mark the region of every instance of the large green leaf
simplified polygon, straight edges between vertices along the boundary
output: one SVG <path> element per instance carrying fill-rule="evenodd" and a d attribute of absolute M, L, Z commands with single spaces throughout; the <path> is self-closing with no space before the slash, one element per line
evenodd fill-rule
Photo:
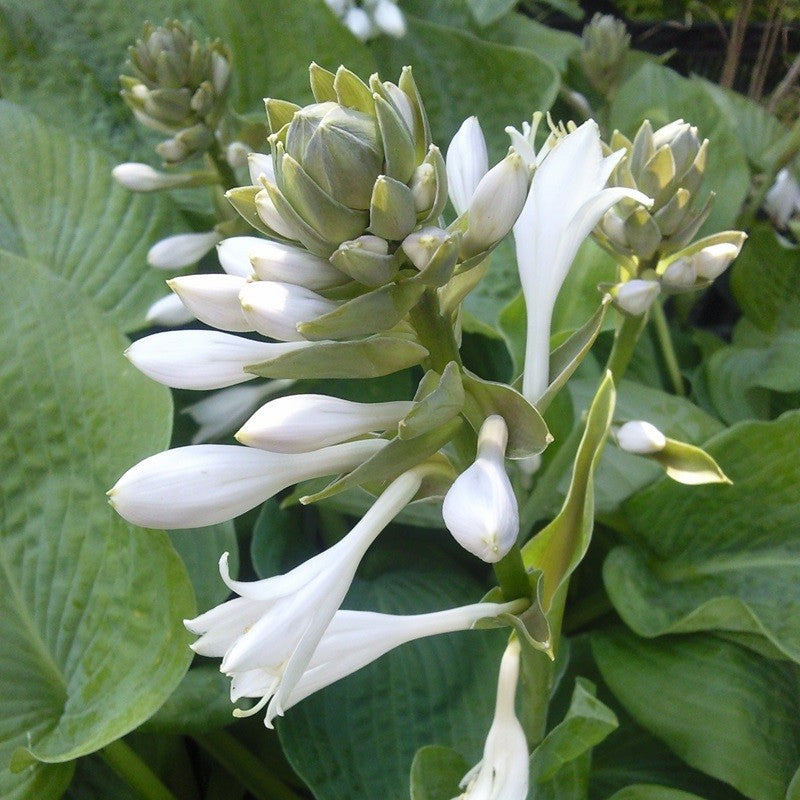
<path fill-rule="evenodd" d="M 727 782 L 753 800 L 784 800 L 787 787 L 800 761 L 800 678 L 796 665 L 769 661 L 734 644 L 699 635 L 655 641 L 643 640 L 624 630 L 594 636 L 593 651 L 605 681 L 629 712 L 645 727 L 667 743 L 686 763 Z"/>
<path fill-rule="evenodd" d="M 332 72 L 342 63 L 365 80 L 376 69 L 374 60 L 369 51 L 326 6 L 323 0 L 305 0 L 301 2 L 283 2 L 279 0 L 229 0 L 223 4 L 216 0 L 198 0 L 206 30 L 225 41 L 233 52 L 234 102 L 241 111 L 263 113 L 263 98 L 270 97 L 287 100 L 301 105 L 314 102 L 309 83 L 308 67 L 313 60 Z M 397 74 L 383 75 L 383 79 L 396 81 L 399 77 L 399 70 Z"/>
<path fill-rule="evenodd" d="M 696 795 L 670 788 L 655 785 L 637 784 L 625 788 L 614 794 L 609 800 L 703 800 Z"/>
<path fill-rule="evenodd" d="M 110 509 L 103 494 L 125 468 L 168 443 L 172 407 L 167 391 L 142 377 L 122 356 L 126 341 L 93 306 L 66 282 L 27 260 L 1 255 L 4 290 L 0 306 L 0 377 L 5 395 L 0 412 L 0 473 L 3 477 L 0 546 L 0 624 L 5 645 L 0 656 L 0 792 L 8 800 L 36 797 L 40 800 L 58 796 L 70 767 L 59 764 L 96 750 L 140 724 L 167 698 L 189 664 L 188 639 L 180 620 L 193 612 L 192 593 L 184 567 L 165 534 L 130 528 Z M 17 774 L 8 771 L 9 759 L 20 746 L 48 765 L 34 765 Z"/>
<path fill-rule="evenodd" d="M 731 277 L 731 286 L 735 297 L 746 317 L 761 330 L 771 333 L 781 328 L 800 328 L 800 248 L 784 246 L 778 239 L 770 223 L 757 223 L 750 232 L 750 236 L 733 266 Z"/>
<path fill-rule="evenodd" d="M 607 589 L 622 618 L 641 635 L 656 636 L 664 633 L 709 630 L 741 632 L 761 636 L 785 655 L 800 662 L 800 617 L 790 609 L 800 607 L 800 543 L 794 534 L 800 526 L 800 464 L 795 454 L 800 436 L 800 411 L 788 413 L 775 422 L 745 422 L 713 438 L 706 448 L 733 480 L 733 485 L 686 487 L 664 479 L 633 497 L 623 508 L 635 543 L 618 548 L 610 554 L 603 569 Z"/>
<path fill-rule="evenodd" d="M 409 773 L 414 755 L 421 746 L 435 743 L 454 748 L 471 765 L 478 761 L 492 717 L 497 669 L 506 637 L 505 631 L 478 630 L 430 638 L 402 646 L 374 663 L 291 708 L 277 726 L 287 755 L 296 772 L 305 780 L 318 800 L 350 800 L 354 797 L 409 797 Z M 485 593 L 486 585 L 471 575 L 462 559 L 447 554 L 435 540 L 445 535 L 389 528 L 367 554 L 344 606 L 389 613 L 422 613 L 475 602 Z"/>
<path fill-rule="evenodd" d="M 130 193 L 117 185 L 111 177 L 114 160 L 89 145 L 43 123 L 31 113 L 11 103 L 0 101 L 0 138 L 4 143 L 4 154 L 0 166 L 0 250 L 31 259 L 64 278 L 99 307 L 124 331 L 142 326 L 149 305 L 165 293 L 164 274 L 145 265 L 148 248 L 164 234 L 177 232 L 178 220 L 164 198 Z"/>
<path fill-rule="evenodd" d="M 713 233 L 732 227 L 749 188 L 750 175 L 745 156 L 736 133 L 727 118 L 711 100 L 701 80 L 683 78 L 672 70 L 652 62 L 646 62 L 631 77 L 620 86 L 611 106 L 611 124 L 631 137 L 644 119 L 650 119 L 654 129 L 680 117 L 698 127 L 699 136 L 710 139 L 707 167 L 700 200 L 713 190 L 717 195 L 710 216 L 701 229 L 700 235 Z"/>
<path fill-rule="evenodd" d="M 383 74 L 396 76 L 404 65 L 411 64 L 431 123 L 433 141 L 444 150 L 466 116 L 478 115 L 491 153 L 496 158 L 505 153 L 510 143 L 503 129 L 510 124 L 517 125 L 536 110 L 547 111 L 555 98 L 559 80 L 553 68 L 532 51 L 485 41 L 464 31 L 408 17 L 408 33 L 400 40 L 383 37 L 375 41 L 374 50 Z"/>

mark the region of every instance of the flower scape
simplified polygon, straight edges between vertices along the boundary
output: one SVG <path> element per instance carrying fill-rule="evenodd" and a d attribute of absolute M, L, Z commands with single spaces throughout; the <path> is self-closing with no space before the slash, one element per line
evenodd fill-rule
<path fill-rule="evenodd" d="M 509 127 L 509 152 L 491 167 L 479 120 L 467 117 L 443 154 L 435 141 L 411 67 L 404 68 L 396 83 L 310 65 L 312 103 L 302 107 L 288 100 L 266 99 L 267 152 L 246 152 L 249 184 L 231 187 L 225 197 L 238 215 L 213 231 L 167 238 L 151 248 L 150 263 L 164 269 L 180 269 L 216 245 L 223 272 L 179 275 L 167 281 L 173 293 L 153 317 L 177 326 L 190 319 L 206 325 L 155 333 L 133 342 L 125 355 L 146 376 L 176 390 L 221 390 L 189 410 L 203 427 L 194 441 L 205 442 L 236 426 L 239 445 L 197 443 L 155 454 L 130 468 L 107 494 L 118 514 L 137 526 L 168 529 L 199 527 L 230 520 L 292 486 L 327 477 L 328 484 L 303 494 L 300 503 L 316 503 L 358 486 L 373 498 L 354 528 L 327 549 L 284 574 L 250 582 L 233 579 L 224 553 L 218 569 L 234 597 L 186 622 L 197 655 L 220 659 L 237 717 L 263 712 L 267 726 L 307 697 L 409 641 L 457 630 L 510 626 L 510 641 L 500 664 L 496 708 L 481 761 L 462 776 L 462 800 L 526 800 L 529 786 L 529 745 L 515 709 L 520 661 L 555 656 L 567 580 L 582 554 L 547 528 L 532 539 L 520 502 L 553 438 L 542 416 L 591 347 L 611 306 L 620 320 L 608 367 L 587 418 L 564 514 L 576 514 L 594 436 L 601 445 L 613 415 L 614 386 L 630 360 L 632 346 L 659 294 L 678 294 L 708 285 L 737 256 L 745 236 L 736 230 L 696 240 L 708 209 L 692 204 L 703 177 L 708 143 L 682 119 L 656 129 L 645 122 L 632 142 L 617 133 L 605 144 L 595 122 L 556 124 L 538 112 L 519 130 Z M 441 507 L 444 525 L 463 549 L 494 568 L 499 586 L 482 602 L 407 616 L 341 609 L 362 558 L 381 533 L 409 504 Z M 512 232 L 527 317 L 524 368 L 513 386 L 485 380 L 464 367 L 461 355 L 463 300 L 486 277 L 493 250 Z M 127 83 L 124 97 L 144 123 L 170 133 L 161 155 L 175 163 L 212 146 L 228 79 L 225 51 L 216 46 L 207 57 L 212 82 L 197 81 L 188 103 L 167 105 L 164 96 L 142 88 L 155 70 L 140 44 L 136 77 Z M 618 283 L 600 286 L 595 317 L 552 352 L 551 329 L 556 300 L 581 244 L 590 235 L 620 262 Z M 669 439 L 647 421 L 618 419 L 614 429 L 619 448 L 658 463 L 685 484 L 727 480 L 714 461 L 699 448 Z M 413 367 L 419 381 L 414 397 L 367 403 L 320 394 L 281 394 L 303 379 L 373 379 Z M 140 192 L 181 185 L 136 165 L 121 165 L 116 180 Z M 375 5 L 375 20 L 401 35 L 404 23 L 385 0 Z M 360 7 L 341 4 L 355 26 Z M 182 185 L 204 185 L 197 174 Z"/>

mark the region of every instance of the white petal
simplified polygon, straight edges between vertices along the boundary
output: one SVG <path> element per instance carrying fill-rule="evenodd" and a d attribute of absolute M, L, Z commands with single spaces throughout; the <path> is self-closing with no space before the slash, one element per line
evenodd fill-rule
<path fill-rule="evenodd" d="M 708 280 L 713 280 L 720 276 L 738 255 L 742 246 L 731 243 L 720 243 L 706 247 L 694 255 L 693 260 L 698 277 Z"/>
<path fill-rule="evenodd" d="M 291 240 L 295 239 L 295 231 L 293 227 L 284 220 L 278 211 L 268 193 L 265 189 L 257 193 L 255 200 L 256 210 L 262 220 L 269 228 L 280 236 Z"/>
<path fill-rule="evenodd" d="M 184 174 L 178 173 L 171 174 L 158 171 L 146 164 L 129 162 L 117 165 L 112 171 L 112 176 L 117 183 L 130 191 L 141 192 L 152 192 L 172 188 L 180 185 L 192 179 Z"/>
<path fill-rule="evenodd" d="M 314 291 L 330 288 L 347 282 L 349 278 L 337 269 L 328 261 L 316 256 L 301 248 L 267 240 L 258 240 L 259 246 L 253 248 L 250 253 L 250 264 L 260 279 L 266 281 L 278 281 L 298 285 Z"/>
<path fill-rule="evenodd" d="M 446 157 L 446 168 L 449 197 L 458 215 L 467 210 L 478 185 L 488 170 L 488 155 L 485 140 L 477 117 L 471 116 L 464 121 L 450 143 Z"/>
<path fill-rule="evenodd" d="M 246 365 L 257 363 L 306 346 L 302 344 L 281 344 L 262 342 L 216 331 L 187 330 L 158 333 L 139 339 L 130 346 L 125 354 L 136 367 L 150 378 L 173 388 L 206 390 L 222 388 L 253 379 L 257 376 L 243 371 Z"/>
<path fill-rule="evenodd" d="M 662 282 L 665 287 L 669 289 L 681 289 L 693 286 L 696 282 L 697 278 L 697 274 L 693 257 L 680 257 L 669 264 L 661 277 Z"/>
<path fill-rule="evenodd" d="M 353 6 L 345 14 L 343 22 L 352 34 L 362 41 L 366 41 L 374 36 L 376 32 L 375 26 L 367 13 L 362 8 Z"/>
<path fill-rule="evenodd" d="M 179 234 L 162 239 L 151 247 L 147 255 L 147 263 L 153 268 L 168 270 L 177 270 L 194 264 L 198 261 L 221 240 L 221 236 L 215 231 L 208 232 Z"/>
<path fill-rule="evenodd" d="M 305 452 L 324 446 L 339 443 L 371 431 L 382 431 L 396 425 L 411 409 L 413 403 L 403 401 L 379 403 L 359 403 L 321 395 L 294 395 L 270 401 L 255 413 L 235 436 L 243 444 L 279 452 L 290 453 Z"/>
<path fill-rule="evenodd" d="M 174 327 L 186 324 L 193 321 L 195 318 L 176 295 L 171 293 L 152 304 L 147 312 L 146 320 L 152 324 L 167 327 Z"/>
<path fill-rule="evenodd" d="M 230 237 L 217 244 L 217 255 L 223 269 L 227 274 L 247 279 L 252 277 L 254 272 L 250 258 L 251 252 L 262 242 L 267 240 L 252 236 Z"/>
<path fill-rule="evenodd" d="M 259 153 L 251 153 L 247 156 L 251 185 L 256 186 L 261 186 L 260 176 L 264 175 L 269 182 L 274 183 L 275 179 L 274 167 L 271 155 Z"/>
<path fill-rule="evenodd" d="M 259 333 L 284 342 L 303 342 L 303 338 L 296 328 L 299 323 L 310 321 L 337 308 L 339 304 L 300 286 L 273 281 L 256 281 L 245 285 L 241 290 L 239 297 L 244 315 L 248 321 Z"/>
<path fill-rule="evenodd" d="M 635 316 L 640 316 L 646 313 L 660 292 L 660 285 L 658 281 L 633 279 L 621 285 L 614 300 L 617 307 L 626 313 Z"/>
<path fill-rule="evenodd" d="M 244 332 L 254 330 L 242 312 L 239 300 L 239 293 L 247 279 L 234 275 L 214 273 L 182 276 L 171 279 L 167 283 L 191 313 L 199 320 L 213 327 L 227 331 Z"/>
<path fill-rule="evenodd" d="M 406 31 L 406 24 L 405 19 L 402 13 L 395 3 L 390 0 L 378 0 L 373 12 L 373 19 L 377 27 L 383 32 L 392 37 L 399 38 L 405 35 Z"/>

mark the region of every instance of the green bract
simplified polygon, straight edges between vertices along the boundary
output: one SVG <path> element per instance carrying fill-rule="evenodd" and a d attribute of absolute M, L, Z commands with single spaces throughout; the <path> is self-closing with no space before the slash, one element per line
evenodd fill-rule
<path fill-rule="evenodd" d="M 409 67 L 404 69 L 397 85 L 372 76 L 368 85 L 342 66 L 333 74 L 312 63 L 310 70 L 311 86 L 316 102 L 302 108 L 286 101 L 266 99 L 274 177 L 261 176 L 262 188 L 253 200 L 269 235 L 299 243 L 318 256 L 330 257 L 339 250 L 332 263 L 361 283 L 379 285 L 392 276 L 400 265 L 393 255 L 399 242 L 418 227 L 437 221 L 447 200 L 445 162 L 431 140 L 427 118 Z M 369 280 L 371 261 L 381 280 Z"/>

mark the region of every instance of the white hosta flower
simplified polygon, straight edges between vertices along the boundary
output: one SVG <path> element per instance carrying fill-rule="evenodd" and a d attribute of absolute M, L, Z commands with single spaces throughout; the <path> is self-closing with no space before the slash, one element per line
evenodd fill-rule
<path fill-rule="evenodd" d="M 784 229 L 791 218 L 800 211 L 800 186 L 790 171 L 785 168 L 779 171 L 773 184 L 768 191 L 764 200 L 764 208 L 778 229 Z"/>
<path fill-rule="evenodd" d="M 515 713 L 515 698 L 519 669 L 520 646 L 518 640 L 513 639 L 506 649 L 501 662 L 494 718 L 485 743 L 482 760 L 463 777 L 460 786 L 464 791 L 456 800 L 526 800 L 529 783 L 529 755 L 525 733 Z"/>
<path fill-rule="evenodd" d="M 375 35 L 376 31 L 375 26 L 372 20 L 365 10 L 356 6 L 352 6 L 344 14 L 343 21 L 345 25 L 355 37 L 363 41 L 367 41 Z"/>
<path fill-rule="evenodd" d="M 245 317 L 255 330 L 262 334 L 284 342 L 301 342 L 305 340 L 297 329 L 298 324 L 312 320 L 336 309 L 339 303 L 329 300 L 304 287 L 275 281 L 255 281 L 244 285 L 239 294 L 240 303 Z"/>
<path fill-rule="evenodd" d="M 146 316 L 146 321 L 152 324 L 167 327 L 174 327 L 186 324 L 196 319 L 175 294 L 169 294 L 152 304 L 148 310 Z"/>
<path fill-rule="evenodd" d="M 519 530 L 519 515 L 517 502 L 505 469 L 504 463 L 508 432 L 505 422 L 499 415 L 492 415 L 483 423 L 478 438 L 478 447 L 476 461 L 457 478 L 445 496 L 442 511 L 444 522 L 455 539 L 467 550 L 483 560 L 492 563 L 499 561 L 515 543 Z"/>
<path fill-rule="evenodd" d="M 259 153 L 250 153 L 247 157 L 251 185 L 256 186 L 262 185 L 260 179 L 262 175 L 271 183 L 275 182 L 274 166 L 271 155 Z"/>
<path fill-rule="evenodd" d="M 430 636 L 469 629 L 479 620 L 519 611 L 520 600 L 505 604 L 479 603 L 427 614 L 403 616 L 361 611 L 338 610 L 319 643 L 304 673 L 290 694 L 284 706 L 286 710 L 315 692 L 355 672 L 393 649 L 411 641 Z M 268 670 L 257 668 L 234 676 L 231 686 L 231 699 L 234 703 L 243 697 L 263 697 L 269 690 L 274 678 Z M 224 655 L 215 651 L 212 655 Z"/>
<path fill-rule="evenodd" d="M 530 172 L 525 160 L 511 147 L 508 155 L 494 167 L 485 174 L 476 187 L 469 205 L 467 230 L 462 245 L 462 252 L 467 255 L 474 255 L 490 247 L 502 239 L 513 227 L 526 203 L 530 181 Z"/>
<path fill-rule="evenodd" d="M 195 184 L 199 177 L 197 173 L 167 173 L 159 171 L 144 163 L 127 162 L 118 165 L 112 169 L 112 176 L 116 182 L 124 188 L 136 192 L 152 192 L 175 188 L 189 184 Z"/>
<path fill-rule="evenodd" d="M 256 409 L 265 399 L 293 387 L 295 380 L 272 380 L 261 383 L 234 386 L 220 390 L 183 409 L 183 413 L 188 414 L 199 427 L 192 439 L 192 444 L 198 444 L 210 441 L 228 433 L 233 433 Z"/>
<path fill-rule="evenodd" d="M 549 347 L 552 313 L 558 293 L 580 245 L 608 209 L 622 198 L 631 198 L 645 205 L 651 205 L 651 200 L 638 191 L 622 187 L 604 188 L 613 169 L 624 155 L 623 150 L 603 158 L 598 125 L 591 119 L 570 133 L 559 137 L 535 172 L 526 204 L 514 227 L 517 261 L 528 316 L 526 350 L 523 381 L 523 394 L 534 405 L 549 387 Z"/>
<path fill-rule="evenodd" d="M 638 420 L 628 422 L 619 427 L 616 433 L 617 443 L 621 449 L 632 454 L 645 455 L 661 452 L 666 445 L 666 437 L 659 429 L 647 421 Z"/>
<path fill-rule="evenodd" d="M 245 317 L 239 301 L 239 292 L 246 283 L 246 279 L 235 275 L 213 273 L 182 276 L 166 281 L 168 285 L 194 317 L 212 327 L 227 331 L 244 332 L 253 330 L 253 327 Z"/>
<path fill-rule="evenodd" d="M 403 401 L 376 403 L 360 403 L 329 396 L 311 395 L 293 395 L 272 400 L 258 410 L 236 434 L 237 440 L 244 444 L 269 450 L 289 453 L 306 452 L 321 446 L 335 444 L 372 431 L 382 431 L 395 426 L 411 409 L 414 403 Z"/>
<path fill-rule="evenodd" d="M 396 4 L 390 0 L 377 0 L 372 11 L 372 18 L 376 27 L 382 32 L 395 38 L 400 38 L 406 34 L 406 22 L 404 16 Z"/>
<path fill-rule="evenodd" d="M 448 193 L 452 204 L 459 216 L 466 211 L 478 185 L 488 171 L 488 154 L 484 136 L 477 117 L 471 116 L 464 121 L 451 141 L 446 154 L 446 168 Z"/>
<path fill-rule="evenodd" d="M 568 132 L 565 126 L 555 127 L 548 117 L 551 127 L 551 132 L 537 153 L 535 146 L 535 140 L 538 128 L 544 116 L 542 112 L 537 111 L 533 114 L 531 124 L 523 120 L 521 132 L 512 126 L 506 126 L 505 131 L 510 137 L 512 146 L 532 169 L 537 167 L 554 147 L 559 138 L 566 136 Z"/>
<path fill-rule="evenodd" d="M 148 528 L 167 529 L 201 527 L 231 519 L 258 505 L 281 490 L 297 482 L 353 469 L 387 445 L 385 440 L 372 439 L 342 444 L 308 453 L 287 455 L 232 445 L 195 445 L 171 449 L 146 458 L 127 471 L 108 493 L 110 503 L 121 516 L 133 524 Z"/>
<path fill-rule="evenodd" d="M 244 371 L 246 367 L 310 345 L 310 343 L 271 343 L 249 339 L 213 330 L 187 330 L 158 333 L 137 340 L 125 352 L 126 357 L 142 372 L 152 379 L 172 388 L 201 390 L 218 389 L 255 379 L 256 375 Z"/>
<path fill-rule="evenodd" d="M 614 303 L 621 311 L 632 316 L 640 316 L 646 313 L 660 292 L 660 285 L 658 281 L 632 279 L 618 286 L 614 298 Z"/>
<path fill-rule="evenodd" d="M 269 703 L 265 723 L 270 728 L 275 716 L 282 715 L 329 625 L 349 588 L 358 565 L 366 550 L 384 528 L 416 494 L 422 479 L 421 470 L 411 470 L 393 481 L 349 534 L 326 551 L 312 558 L 286 574 L 255 582 L 231 581 L 227 573 L 227 562 L 224 556 L 220 563 L 223 580 L 239 596 L 185 623 L 190 631 L 201 636 L 192 647 L 196 652 L 205 655 L 222 656 L 221 671 L 233 678 L 236 688 L 232 693 L 237 697 L 255 695 L 256 681 L 261 698 L 254 708 L 238 714 L 242 716 L 255 713 Z"/>
<path fill-rule="evenodd" d="M 178 234 L 161 240 L 151 247 L 147 255 L 147 263 L 152 267 L 165 270 L 177 270 L 195 264 L 221 240 L 222 236 L 217 232 L 212 230 L 207 232 Z"/>
<path fill-rule="evenodd" d="M 698 277 L 706 280 L 713 281 L 723 273 L 740 252 L 744 237 L 741 244 L 727 243 L 720 243 L 708 246 L 693 255 L 693 262 Z"/>

